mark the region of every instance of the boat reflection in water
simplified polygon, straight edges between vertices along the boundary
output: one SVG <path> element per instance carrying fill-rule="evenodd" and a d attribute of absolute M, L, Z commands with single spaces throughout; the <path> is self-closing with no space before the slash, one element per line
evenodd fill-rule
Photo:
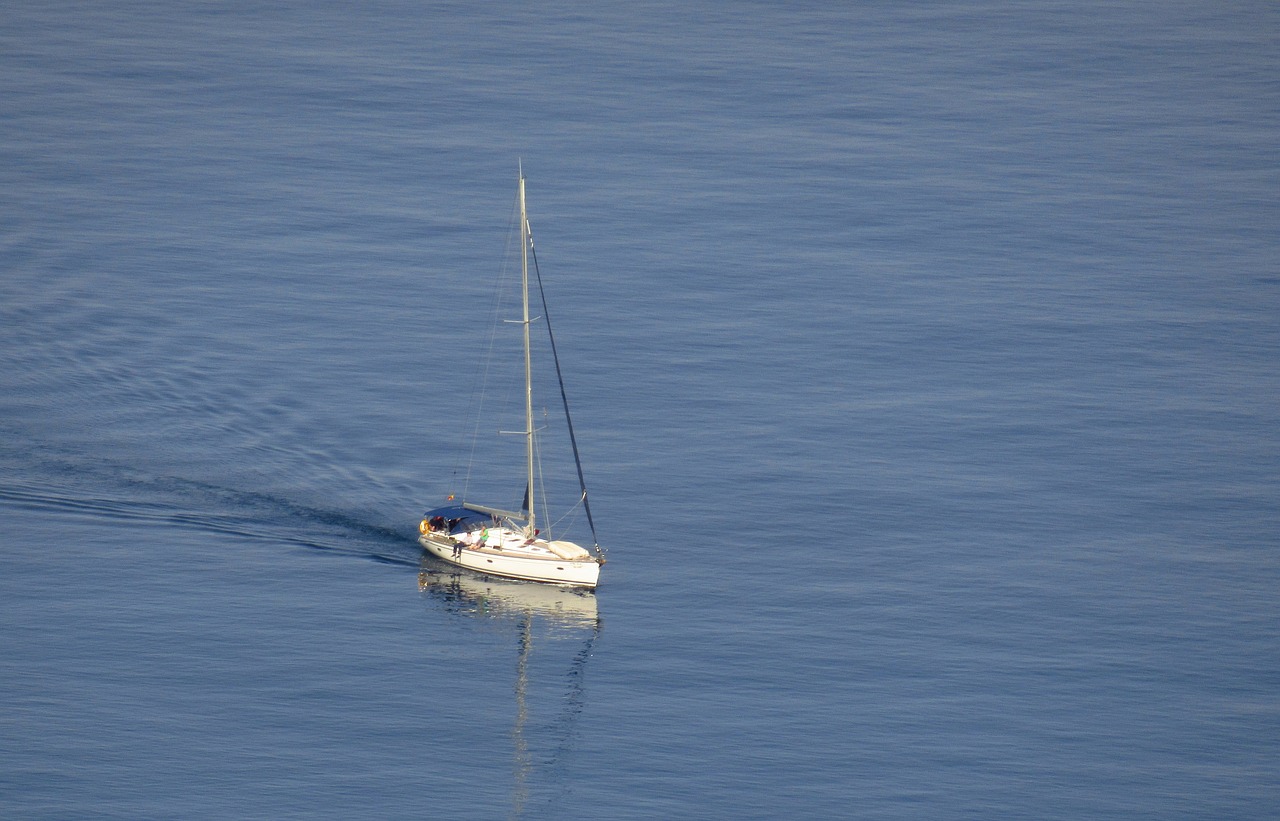
<path fill-rule="evenodd" d="M 529 661 L 533 646 L 535 620 L 540 620 L 549 630 L 537 631 L 542 638 L 582 640 L 566 672 L 566 691 L 561 697 L 561 716 L 551 724 L 558 735 L 556 759 L 569 748 L 574 725 L 585 704 L 584 670 L 600 628 L 596 594 L 583 590 L 528 582 L 505 580 L 454 569 L 428 555 L 424 554 L 418 579 L 419 590 L 444 604 L 452 612 L 483 618 L 511 621 L 517 629 L 517 652 L 514 689 L 516 709 L 512 734 L 514 753 L 512 817 L 522 817 L 529 799 L 530 781 L 534 768 L 526 734 L 529 717 Z M 547 762 L 553 769 L 559 761 Z"/>
<path fill-rule="evenodd" d="M 538 615 L 555 627 L 598 629 L 599 621 L 596 594 L 587 590 L 503 579 L 456 569 L 424 555 L 419 576 L 419 589 L 444 601 L 452 610 L 483 615 L 520 617 Z"/>

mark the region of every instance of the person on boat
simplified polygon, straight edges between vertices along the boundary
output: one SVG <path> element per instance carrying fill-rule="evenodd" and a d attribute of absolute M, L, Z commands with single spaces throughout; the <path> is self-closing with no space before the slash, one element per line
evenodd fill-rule
<path fill-rule="evenodd" d="M 459 540 L 455 539 L 453 543 L 453 558 L 456 559 L 460 558 L 463 548 L 463 543 Z"/>

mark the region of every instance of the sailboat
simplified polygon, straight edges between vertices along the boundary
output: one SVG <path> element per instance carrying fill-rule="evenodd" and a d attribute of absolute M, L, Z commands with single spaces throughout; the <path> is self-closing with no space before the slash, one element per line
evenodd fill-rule
<path fill-rule="evenodd" d="M 525 438 L 525 490 L 522 510 L 516 511 L 465 501 L 426 511 L 419 525 L 419 544 L 434 556 L 454 565 L 495 576 L 592 589 L 596 588 L 605 558 L 597 540 L 587 498 L 587 493 L 550 322 L 545 310 L 540 322 L 547 329 L 580 487 L 580 500 L 594 540 L 590 549 L 568 540 L 554 538 L 539 527 L 540 513 L 534 502 L 540 497 L 535 469 L 535 439 L 531 342 L 531 329 L 529 263 L 532 240 L 525 202 L 525 179 L 521 167 L 518 179 L 522 319 L 513 321 L 523 326 L 524 406 L 524 430 L 513 432 Z"/>

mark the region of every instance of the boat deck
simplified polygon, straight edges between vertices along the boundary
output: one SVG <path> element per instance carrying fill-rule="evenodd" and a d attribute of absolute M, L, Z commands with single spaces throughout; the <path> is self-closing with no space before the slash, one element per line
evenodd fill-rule
<path fill-rule="evenodd" d="M 480 554 L 497 554 L 515 557 L 553 561 L 579 561 L 592 559 L 590 553 L 575 543 L 562 541 L 528 540 L 523 533 L 505 528 L 489 528 L 487 540 L 480 542 L 480 532 L 448 534 L 440 532 L 429 532 L 426 536 L 436 542 L 451 547 L 460 543 L 464 551 Z"/>

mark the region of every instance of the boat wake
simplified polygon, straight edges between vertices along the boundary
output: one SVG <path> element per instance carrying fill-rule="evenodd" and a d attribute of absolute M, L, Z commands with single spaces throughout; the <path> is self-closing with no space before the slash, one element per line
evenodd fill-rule
<path fill-rule="evenodd" d="M 159 477 L 146 481 L 130 480 L 126 486 L 109 493 L 87 488 L 79 492 L 34 483 L 0 484 L 0 508 L 33 510 L 99 521 L 128 522 L 143 526 L 195 531 L 251 541 L 347 553 L 387 563 L 418 568 L 420 554 L 402 532 L 364 520 L 350 513 L 311 506 L 278 495 L 235 489 L 173 477 Z"/>

